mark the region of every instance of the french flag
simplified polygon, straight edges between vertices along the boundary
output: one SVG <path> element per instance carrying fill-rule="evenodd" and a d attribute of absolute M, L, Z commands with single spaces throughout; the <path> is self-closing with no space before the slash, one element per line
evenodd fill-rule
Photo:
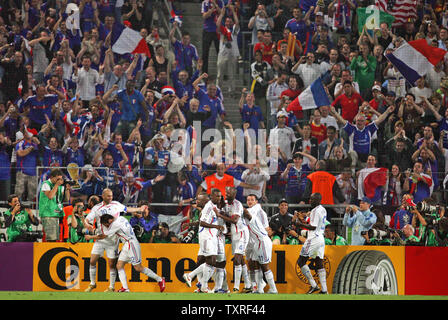
<path fill-rule="evenodd" d="M 382 198 L 382 192 L 385 186 L 387 186 L 388 180 L 388 168 L 366 168 L 361 170 L 358 178 L 358 198 L 361 199 L 365 196 L 369 198 L 372 202 L 376 202 L 378 200 Z"/>
<path fill-rule="evenodd" d="M 410 189 L 409 193 L 413 195 L 414 199 L 414 202 L 417 203 L 431 196 L 432 193 L 434 188 L 434 183 L 432 177 L 424 173 L 420 173 L 420 177 L 416 182 L 412 179 L 410 179 Z"/>
<path fill-rule="evenodd" d="M 429 71 L 434 68 L 434 66 L 442 60 L 447 52 L 443 49 L 430 46 L 425 39 L 420 39 L 415 41 L 405 42 L 399 47 L 395 49 L 392 53 L 386 54 L 387 59 L 395 66 L 411 85 L 415 86 L 417 80 L 422 77 Z"/>
<path fill-rule="evenodd" d="M 319 77 L 297 97 L 289 104 L 287 108 L 287 112 L 304 110 L 317 108 L 322 106 L 326 106 L 330 105 L 330 101 L 326 92 L 324 86 L 320 77 Z"/>
<path fill-rule="evenodd" d="M 129 53 L 134 54 L 145 54 L 149 59 L 151 56 L 150 51 L 145 39 L 141 36 L 139 32 L 134 30 L 119 23 L 115 23 L 112 30 L 111 39 L 112 47 L 112 51 L 118 54 L 125 54 Z"/>

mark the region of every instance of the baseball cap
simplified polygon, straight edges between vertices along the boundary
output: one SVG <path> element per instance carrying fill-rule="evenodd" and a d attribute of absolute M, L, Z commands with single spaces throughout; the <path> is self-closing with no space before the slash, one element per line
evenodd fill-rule
<path fill-rule="evenodd" d="M 379 85 L 375 85 L 372 87 L 372 91 L 375 90 L 381 91 L 381 87 Z"/>
<path fill-rule="evenodd" d="M 391 96 L 396 97 L 396 93 L 393 91 L 388 91 L 386 94 L 386 96 Z"/>
<path fill-rule="evenodd" d="M 365 198 L 364 196 L 361 200 L 361 202 L 365 202 L 366 203 L 371 204 L 371 199 L 369 199 L 369 198 L 365 196 Z"/>
<path fill-rule="evenodd" d="M 288 205 L 288 201 L 284 198 L 283 198 L 279 201 L 278 205 L 282 204 L 283 203 L 287 203 Z"/>
<path fill-rule="evenodd" d="M 277 118 L 280 117 L 285 116 L 283 117 L 288 117 L 288 116 L 287 112 L 282 110 L 283 111 L 279 111 L 277 114 Z"/>

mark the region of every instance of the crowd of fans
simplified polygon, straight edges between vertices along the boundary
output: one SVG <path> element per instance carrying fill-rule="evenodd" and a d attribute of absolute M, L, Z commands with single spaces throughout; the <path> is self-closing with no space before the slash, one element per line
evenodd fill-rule
<path fill-rule="evenodd" d="M 368 1 L 318 1 L 314 7 L 291 6 L 289 1 L 204 0 L 200 6 L 203 26 L 202 57 L 191 41 L 191 34 L 175 19 L 166 37 L 160 36 L 158 28 L 152 25 L 151 7 L 155 1 L 131 0 L 116 8 L 116 1 L 84 0 L 32 0 L 26 1 L 10 0 L 0 6 L 0 200 L 11 201 L 8 196 L 13 193 L 21 200 L 35 201 L 39 190 L 53 168 L 63 168 L 65 179 L 75 181 L 70 187 L 71 199 L 82 199 L 85 204 L 92 195 L 100 196 L 105 188 L 113 189 L 114 199 L 128 205 L 144 201 L 152 203 L 177 203 L 179 206 L 155 206 L 155 214 L 189 214 L 197 194 L 215 187 L 238 186 L 237 199 L 243 201 L 248 194 L 255 194 L 263 203 L 277 203 L 282 199 L 291 205 L 308 203 L 310 193 L 318 191 L 324 195 L 323 204 L 360 205 L 365 200 L 371 205 L 401 206 L 403 195 L 410 195 L 415 203 L 425 200 L 443 201 L 448 151 L 448 56 L 412 87 L 383 54 L 407 41 L 426 38 L 429 45 L 448 50 L 447 5 L 442 1 L 418 1 L 417 16 L 396 29 L 383 22 L 374 32 L 356 27 L 356 7 L 370 5 Z M 140 54 L 116 54 L 112 47 L 112 31 L 117 24 L 122 24 L 139 32 L 149 46 L 151 57 Z M 331 101 L 330 105 L 311 110 L 297 108 L 296 97 L 320 76 Z M 196 132 L 225 127 L 231 133 L 219 141 L 213 140 L 208 154 L 195 157 L 194 146 L 185 153 L 185 140 L 202 139 Z M 224 107 L 226 97 L 239 96 L 233 82 L 240 59 L 246 59 L 250 66 L 251 83 L 241 90 L 239 105 Z M 375 169 L 387 168 L 384 186 L 374 185 L 374 196 L 367 191 L 363 180 Z M 235 129 L 226 118 L 226 108 L 239 108 L 243 126 Z M 242 159 L 230 147 L 237 137 L 238 128 L 244 136 L 246 151 Z M 218 51 L 217 75 L 208 74 L 210 49 Z M 252 31 L 250 44 L 243 43 L 242 31 Z M 79 10 L 79 27 L 73 21 L 72 9 Z M 188 137 L 173 137 L 177 129 L 184 129 Z M 284 243 L 289 236 L 283 234 L 276 239 Z M 338 238 L 332 236 L 331 242 L 344 243 Z M 253 162 L 248 161 L 249 155 L 256 155 Z M 295 36 L 291 49 L 290 33 Z"/>

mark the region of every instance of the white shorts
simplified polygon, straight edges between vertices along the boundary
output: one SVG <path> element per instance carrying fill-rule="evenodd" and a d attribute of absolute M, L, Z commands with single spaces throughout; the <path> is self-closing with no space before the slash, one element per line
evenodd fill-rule
<path fill-rule="evenodd" d="M 200 233 L 199 235 L 199 245 L 200 247 L 198 255 L 207 256 L 217 256 L 218 252 L 218 241 L 217 237 L 203 236 L 202 237 Z"/>
<path fill-rule="evenodd" d="M 246 229 L 246 231 L 243 231 L 239 232 L 238 236 L 232 237 L 232 255 L 238 254 L 245 255 L 249 240 L 249 233 Z"/>
<path fill-rule="evenodd" d="M 303 245 L 300 254 L 301 256 L 308 257 L 312 259 L 318 257 L 322 259 L 324 258 L 325 244 L 324 238 L 322 237 L 312 237 L 314 238 L 307 239 Z"/>
<path fill-rule="evenodd" d="M 257 261 L 261 264 L 267 264 L 271 262 L 272 256 L 272 241 L 269 237 L 265 237 L 259 241 L 254 243 L 254 247 L 252 253 L 252 260 Z"/>
<path fill-rule="evenodd" d="M 141 253 L 141 249 L 140 245 L 138 241 L 129 241 L 125 243 L 124 243 L 118 259 L 118 260 L 130 263 L 133 265 L 136 265 L 141 264 L 142 260 Z"/>
<path fill-rule="evenodd" d="M 252 260 L 252 256 L 254 249 L 254 241 L 250 236 L 246 247 L 245 254 L 247 258 Z"/>
<path fill-rule="evenodd" d="M 101 256 L 105 255 L 104 254 L 105 251 L 106 253 L 107 258 L 112 259 L 116 259 L 118 256 L 118 240 L 115 245 L 108 244 L 110 243 L 105 243 L 101 241 L 96 241 L 93 246 L 91 253 L 92 254 Z"/>
<path fill-rule="evenodd" d="M 221 262 L 226 261 L 225 248 L 225 236 L 221 234 L 222 235 L 218 235 L 217 246 L 217 255 L 216 262 Z"/>

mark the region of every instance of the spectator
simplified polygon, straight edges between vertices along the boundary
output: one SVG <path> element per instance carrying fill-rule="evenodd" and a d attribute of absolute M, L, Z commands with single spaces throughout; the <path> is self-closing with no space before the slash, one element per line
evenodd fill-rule
<path fill-rule="evenodd" d="M 286 181 L 285 195 L 288 203 L 301 204 L 305 203 L 304 195 L 307 182 L 307 177 L 311 172 L 317 159 L 306 153 L 300 152 L 296 152 L 293 156 L 293 163 L 288 163 L 287 167 L 282 173 L 280 177 L 282 180 Z M 310 164 L 303 164 L 304 157 L 310 158 Z"/>
<path fill-rule="evenodd" d="M 291 16 L 291 14 L 289 8 L 281 3 L 281 0 L 274 0 L 271 4 L 266 7 L 266 12 L 268 16 L 268 17 L 273 19 L 274 25 L 273 31 L 275 32 L 279 32 L 283 31 L 283 28 Z"/>
<path fill-rule="evenodd" d="M 296 142 L 296 138 L 293 131 L 290 127 L 286 126 L 286 121 L 288 114 L 284 111 L 279 111 L 277 114 L 277 126 L 270 131 L 269 138 L 269 143 L 271 146 L 276 148 L 279 147 L 282 153 L 284 153 L 287 159 L 290 159 L 292 154 L 291 151 L 291 145 Z"/>
<path fill-rule="evenodd" d="M 90 242 L 85 239 L 83 230 L 85 230 L 84 221 L 85 217 L 84 204 L 82 199 L 74 199 L 72 203 L 73 209 L 72 214 L 67 217 L 67 223 L 69 227 L 69 236 L 67 242 L 74 244 L 81 242 L 81 243 L 86 242 Z"/>
<path fill-rule="evenodd" d="M 65 97 L 63 94 L 57 95 L 59 94 L 46 94 L 46 87 L 42 84 L 37 87 L 36 91 L 36 95 L 31 96 L 27 98 L 24 104 L 24 108 L 29 117 L 31 122 L 29 127 L 40 131 L 43 124 L 47 123 L 46 116 L 49 120 L 53 120 L 53 108 L 56 104 L 60 98 L 65 99 Z"/>
<path fill-rule="evenodd" d="M 259 3 L 255 12 L 254 16 L 251 17 L 248 24 L 248 28 L 252 30 L 252 40 L 251 44 L 254 45 L 258 42 L 257 39 L 257 32 L 261 30 L 265 31 L 266 30 L 271 30 L 275 27 L 273 19 L 269 17 L 266 11 L 265 5 Z"/>
<path fill-rule="evenodd" d="M 237 60 L 240 55 L 238 46 L 239 22 L 237 14 L 233 5 L 229 2 L 229 7 L 232 13 L 232 17 L 229 16 L 225 18 L 224 24 L 221 23 L 224 18 L 225 10 L 222 10 L 218 18 L 216 23 L 218 31 L 220 34 L 220 44 L 217 65 L 217 85 L 221 87 L 224 81 L 223 76 L 227 73 L 229 86 L 228 92 L 233 94 L 235 88 L 234 83 L 236 72 Z"/>
<path fill-rule="evenodd" d="M 214 43 L 217 55 L 219 52 L 219 40 L 217 31 L 216 20 L 220 13 L 223 8 L 223 2 L 220 0 L 203 0 L 201 7 L 201 12 L 203 20 L 202 49 L 202 53 L 203 67 L 202 71 L 205 73 L 208 73 L 209 55 L 210 46 Z"/>
<path fill-rule="evenodd" d="M 269 83 L 272 78 L 272 69 L 269 63 L 262 60 L 262 51 L 255 51 L 255 61 L 251 65 L 251 75 L 253 88 L 253 92 L 255 95 L 256 100 L 256 104 L 260 106 L 264 111 L 266 108 L 266 93 Z"/>
<path fill-rule="evenodd" d="M 177 64 L 177 71 L 186 70 L 191 76 L 193 73 L 193 67 L 194 63 L 197 63 L 199 59 L 197 49 L 191 42 L 191 38 L 190 34 L 186 31 L 182 32 L 182 40 L 180 41 L 176 39 L 174 34 L 178 27 L 178 23 L 175 21 L 169 35 L 170 40 L 172 45 L 174 49 L 175 60 Z"/>
<path fill-rule="evenodd" d="M 318 150 L 319 160 L 326 160 L 331 158 L 329 157 L 333 157 L 334 148 L 341 145 L 342 141 L 337 137 L 337 131 L 335 127 L 331 126 L 326 129 L 327 135 L 326 139 L 319 143 Z"/>
<path fill-rule="evenodd" d="M 302 80 L 304 84 L 304 88 L 307 88 L 309 86 L 327 70 L 323 71 L 321 65 L 315 63 L 315 55 L 311 52 L 307 52 L 306 56 L 302 56 L 296 64 L 292 67 L 291 71 L 295 74 L 299 75 Z"/>
<path fill-rule="evenodd" d="M 336 118 L 340 123 L 344 125 L 343 128 L 347 135 L 353 139 L 350 147 L 350 151 L 355 151 L 358 157 L 358 160 L 362 162 L 366 161 L 368 156 L 372 150 L 372 136 L 378 129 L 378 125 L 380 124 L 394 111 L 395 107 L 391 106 L 374 121 L 366 126 L 366 117 L 362 114 L 358 114 L 355 119 L 356 125 L 353 125 L 342 117 L 335 111 L 334 107 L 331 108 L 331 112 Z"/>
<path fill-rule="evenodd" d="M 37 191 L 36 169 L 38 162 L 38 149 L 39 141 L 32 132 L 25 128 L 23 134 L 21 130 L 18 134 L 22 137 L 15 147 L 17 158 L 17 163 L 18 165 L 16 177 L 15 193 L 23 200 L 25 199 L 30 200 L 34 199 Z M 26 198 L 25 195 L 25 190 L 26 192 Z"/>
<path fill-rule="evenodd" d="M 307 153 L 311 155 L 315 158 L 317 159 L 318 157 L 318 142 L 317 138 L 312 136 L 311 133 L 311 125 L 307 123 L 303 124 L 303 128 L 299 131 L 301 136 L 295 141 L 293 149 L 293 153 L 298 152 L 303 152 Z M 307 161 L 304 162 L 307 163 Z"/>
<path fill-rule="evenodd" d="M 399 230 L 403 228 L 408 224 L 412 223 L 413 217 L 413 213 L 409 210 L 411 210 L 409 203 L 407 202 L 409 198 L 412 202 L 412 197 L 408 194 L 404 194 L 401 199 L 400 205 L 397 209 L 393 214 L 390 221 L 389 226 L 391 228 Z"/>
<path fill-rule="evenodd" d="M 344 93 L 337 96 L 331 105 L 334 107 L 337 107 L 341 109 L 341 115 L 347 122 L 352 123 L 354 119 L 358 112 L 358 107 L 364 100 L 359 93 L 357 93 L 353 87 L 353 83 L 349 80 L 345 80 L 343 88 Z M 329 113 L 336 118 L 335 114 Z"/>
<path fill-rule="evenodd" d="M 241 114 L 243 123 L 249 123 L 249 127 L 257 133 L 259 128 L 264 128 L 264 120 L 261 108 L 255 104 L 255 95 L 251 92 L 248 93 L 246 88 L 244 88 L 239 102 L 240 114 Z"/>
<path fill-rule="evenodd" d="M 423 164 L 420 160 L 416 160 L 414 164 L 412 172 L 410 170 L 406 171 L 405 176 L 405 180 L 403 186 L 403 192 L 407 192 L 412 195 L 415 203 L 421 202 L 422 200 L 427 198 L 431 196 L 434 188 L 434 184 L 433 180 L 430 175 L 423 172 L 424 168 Z"/>
<path fill-rule="evenodd" d="M 268 117 L 269 123 L 267 127 L 271 129 L 275 127 L 276 121 L 276 117 L 278 112 L 282 93 L 289 88 L 286 82 L 287 80 L 287 73 L 281 72 L 275 81 L 270 84 L 267 89 L 266 96 L 267 101 L 270 103 L 270 116 Z"/>
<path fill-rule="evenodd" d="M 270 65 L 272 66 L 273 64 L 273 58 L 275 51 L 275 44 L 272 39 L 272 34 L 270 30 L 264 30 L 263 33 L 262 41 L 255 44 L 254 49 L 254 53 L 258 51 L 262 52 L 262 60 L 266 62 Z"/>
<path fill-rule="evenodd" d="M 305 49 L 303 50 L 307 52 L 312 48 L 308 48 L 307 38 L 311 30 L 311 24 L 310 17 L 312 10 L 315 8 L 311 6 L 307 13 L 303 17 L 303 13 L 300 7 L 293 7 L 292 12 L 293 18 L 286 22 L 285 28 L 289 28 L 296 37 L 300 42 Z"/>
<path fill-rule="evenodd" d="M 26 93 L 25 89 L 23 93 L 19 91 L 19 83 L 22 82 L 22 88 L 28 88 L 29 84 L 27 74 L 24 63 L 23 53 L 17 50 L 14 54 L 13 58 L 3 58 L 0 62 L 0 66 L 4 69 L 4 73 L 2 79 L 1 87 L 3 95 L 3 101 L 0 102 L 15 101 L 22 95 Z"/>
<path fill-rule="evenodd" d="M 368 45 L 364 43 L 360 45 L 360 49 L 361 55 L 356 57 L 352 59 L 350 66 L 351 71 L 354 72 L 354 80 L 360 84 L 360 91 L 362 95 L 366 98 L 369 90 L 373 85 L 375 77 L 375 71 L 377 66 L 377 62 L 374 56 L 370 55 L 370 50 Z"/>
<path fill-rule="evenodd" d="M 103 68 L 100 68 L 99 72 L 91 68 L 92 62 L 90 56 L 84 56 L 82 59 L 82 67 L 79 71 L 76 65 L 74 67 L 74 72 L 72 76 L 72 80 L 77 84 L 77 88 L 76 93 L 80 98 L 82 100 L 83 106 L 87 108 L 90 100 L 94 99 L 96 97 L 95 86 L 98 84 L 103 84 L 104 82 Z"/>
<path fill-rule="evenodd" d="M 377 220 L 376 215 L 370 211 L 370 207 L 371 203 L 369 198 L 365 197 L 360 202 L 359 208 L 355 206 L 350 206 L 346 207 L 346 211 L 344 215 L 343 221 L 343 225 L 351 229 L 351 245 L 364 245 L 365 241 L 361 234 L 361 232 L 370 230 Z"/>
<path fill-rule="evenodd" d="M 241 180 L 248 184 L 258 186 L 258 190 L 254 190 L 246 188 L 243 188 L 243 196 L 246 197 L 249 195 L 255 195 L 260 202 L 268 202 L 268 198 L 266 196 L 266 184 L 270 178 L 269 174 L 266 169 L 260 166 L 260 160 L 256 160 L 256 164 L 252 164 L 249 169 L 247 169 L 242 173 Z"/>

